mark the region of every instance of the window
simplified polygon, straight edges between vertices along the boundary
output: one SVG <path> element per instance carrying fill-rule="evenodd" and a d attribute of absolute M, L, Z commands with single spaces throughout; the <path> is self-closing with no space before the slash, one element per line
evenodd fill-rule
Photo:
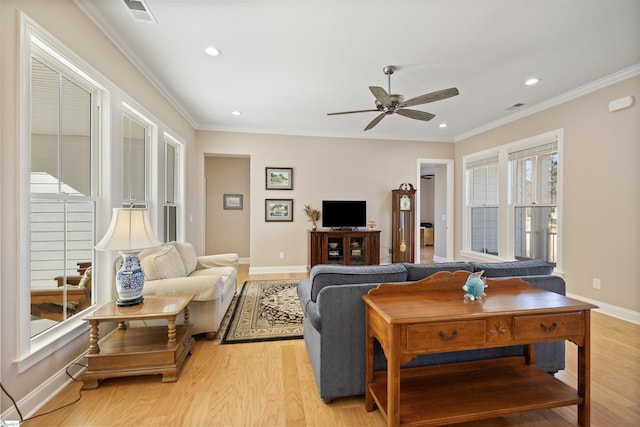
<path fill-rule="evenodd" d="M 93 304 L 94 298 L 87 270 L 93 264 L 94 256 L 96 211 L 94 154 L 97 145 L 94 127 L 98 88 L 51 53 L 37 40 L 32 40 L 30 64 L 30 94 L 31 100 L 29 170 L 30 180 L 29 233 L 25 237 L 28 241 L 30 266 L 28 279 L 31 292 L 31 337 L 38 335 L 84 310 Z"/>
<path fill-rule="evenodd" d="M 124 199 L 122 204 L 128 206 L 131 204 L 141 207 L 147 207 L 149 188 L 149 179 L 148 181 L 150 158 L 150 143 L 151 125 L 148 123 L 134 111 L 129 109 L 125 106 L 125 113 L 123 116 L 122 131 L 123 137 L 123 188 L 122 192 Z"/>
<path fill-rule="evenodd" d="M 468 205 L 470 223 L 471 239 L 471 251 L 489 254 L 498 255 L 499 210 L 498 205 L 498 154 L 494 153 L 486 157 L 472 159 L 466 163 L 468 196 Z"/>
<path fill-rule="evenodd" d="M 557 140 L 510 152 L 509 157 L 513 197 L 514 215 L 513 227 L 514 237 L 514 256 L 518 259 L 542 259 L 555 265 L 557 261 L 558 251 L 558 230 L 557 226 L 558 212 L 558 147 Z"/>
<path fill-rule="evenodd" d="M 502 145 L 487 151 L 467 155 L 463 159 L 465 175 L 463 183 L 466 201 L 463 217 L 463 256 L 486 260 L 542 259 L 561 269 L 561 229 L 562 151 L 563 131 L 559 129 L 508 144 Z"/>
<path fill-rule="evenodd" d="M 177 240 L 177 199 L 178 177 L 178 170 L 179 166 L 178 155 L 179 145 L 175 142 L 167 135 L 165 135 L 165 193 L 164 216 L 164 241 L 168 242 Z"/>

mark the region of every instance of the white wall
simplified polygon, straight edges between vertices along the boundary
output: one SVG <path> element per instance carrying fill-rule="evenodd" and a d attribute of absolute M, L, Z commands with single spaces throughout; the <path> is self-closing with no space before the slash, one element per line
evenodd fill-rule
<path fill-rule="evenodd" d="M 34 359 L 32 363 L 21 363 L 28 355 L 20 353 L 20 345 L 28 331 L 28 322 L 21 321 L 20 316 L 27 316 L 29 305 L 29 289 L 21 289 L 21 267 L 27 259 L 19 255 L 26 253 L 19 230 L 26 211 L 20 204 L 20 144 L 29 143 L 21 140 L 19 113 L 22 105 L 19 96 L 20 20 L 22 11 L 90 67 L 97 71 L 122 93 L 126 93 L 129 102 L 141 106 L 165 125 L 172 134 L 186 141 L 186 164 L 193 164 L 195 130 L 154 87 L 112 44 L 78 8 L 71 0 L 1 0 L 0 5 L 0 137 L 0 230 L 1 238 L 0 279 L 0 376 L 3 385 L 21 405 L 24 416 L 30 412 L 67 379 L 63 368 L 87 350 L 88 335 L 82 327 L 74 329 L 75 333 L 63 334 L 48 347 L 52 352 L 41 360 Z M 111 135 L 101 153 L 104 164 L 110 172 L 110 180 L 101 183 L 101 199 L 99 203 L 99 234 L 105 231 L 110 218 L 110 209 L 121 202 L 121 152 L 116 141 L 121 140 L 122 96 L 114 93 L 111 98 L 112 121 L 103 123 L 106 132 Z M 94 286 L 101 289 L 101 298 L 110 298 L 111 282 L 105 279 L 111 270 L 112 254 L 101 254 L 98 262 L 106 276 L 94 278 Z M 196 226 L 200 212 L 192 212 L 193 192 L 187 195 L 187 211 L 195 216 L 195 222 L 187 224 L 186 234 L 188 240 L 198 233 Z M 6 413 L 12 406 L 11 402 L 3 393 L 0 398 L 0 414 Z M 195 173 L 187 173 L 185 186 L 192 189 Z"/>
<path fill-rule="evenodd" d="M 453 151 L 452 143 L 435 142 L 380 141 L 376 140 L 289 136 L 200 131 L 197 136 L 199 156 L 212 155 L 245 155 L 251 157 L 251 218 L 250 222 L 251 272 L 305 271 L 307 263 L 307 234 L 310 224 L 302 211 L 305 203 L 319 209 L 323 199 L 354 199 L 367 201 L 367 217 L 376 221 L 377 228 L 381 230 L 381 264 L 392 261 L 388 253 L 391 236 L 391 191 L 404 182 L 415 183 L 417 158 L 451 159 Z M 264 202 L 265 198 L 285 198 L 294 200 L 294 222 L 266 223 L 264 219 Z M 265 190 L 265 167 L 293 167 L 293 190 Z M 285 252 L 285 259 L 279 259 L 279 252 Z"/>
<path fill-rule="evenodd" d="M 640 260 L 640 167 L 640 118 L 638 102 L 640 98 L 640 76 L 636 75 L 567 102 L 456 143 L 456 212 L 455 229 L 456 255 L 462 248 L 462 212 L 464 200 L 462 196 L 462 156 L 517 141 L 557 129 L 564 129 L 564 144 L 562 218 L 562 274 L 566 281 L 568 293 L 588 299 L 605 308 L 611 314 L 640 322 L 640 289 L 635 268 Z M 608 102 L 629 95 L 634 96 L 636 101 L 633 107 L 612 113 L 608 112 Z M 601 289 L 593 289 L 592 278 L 601 279 Z"/>

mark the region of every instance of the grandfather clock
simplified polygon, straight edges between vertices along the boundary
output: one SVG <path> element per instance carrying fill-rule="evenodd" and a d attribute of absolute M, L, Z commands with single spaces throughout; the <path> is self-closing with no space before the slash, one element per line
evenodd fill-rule
<path fill-rule="evenodd" d="M 409 183 L 402 183 L 398 189 L 392 191 L 392 258 L 392 262 L 396 263 L 405 262 L 413 263 L 415 250 L 415 191 L 413 185 Z"/>

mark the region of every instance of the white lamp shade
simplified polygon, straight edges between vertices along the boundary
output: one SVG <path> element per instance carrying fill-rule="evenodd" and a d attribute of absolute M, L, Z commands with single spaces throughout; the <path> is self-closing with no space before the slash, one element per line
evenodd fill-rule
<path fill-rule="evenodd" d="M 102 240 L 94 247 L 99 250 L 110 250 L 123 252 L 136 251 L 147 248 L 158 246 L 163 243 L 158 240 L 153 231 L 149 219 L 147 208 L 114 208 L 110 225 Z"/>

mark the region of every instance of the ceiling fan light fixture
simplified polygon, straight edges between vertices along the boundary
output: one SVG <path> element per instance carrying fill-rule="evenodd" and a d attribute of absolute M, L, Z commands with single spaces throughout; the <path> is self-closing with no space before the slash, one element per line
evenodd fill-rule
<path fill-rule="evenodd" d="M 222 51 L 219 49 L 213 46 L 209 46 L 205 48 L 205 53 L 210 56 L 214 56 L 212 57 L 218 56 L 222 54 Z"/>

